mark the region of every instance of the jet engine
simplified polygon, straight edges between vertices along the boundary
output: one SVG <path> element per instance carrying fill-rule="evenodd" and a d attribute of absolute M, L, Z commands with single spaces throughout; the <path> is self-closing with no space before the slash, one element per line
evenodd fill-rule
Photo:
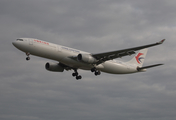
<path fill-rule="evenodd" d="M 86 63 L 92 64 L 97 62 L 97 61 L 94 57 L 89 54 L 78 54 L 77 59 L 80 61 L 82 61 Z"/>
<path fill-rule="evenodd" d="M 57 72 L 63 72 L 64 71 L 64 67 L 62 66 L 58 63 L 51 63 L 47 62 L 45 66 L 45 67 L 48 71 Z"/>

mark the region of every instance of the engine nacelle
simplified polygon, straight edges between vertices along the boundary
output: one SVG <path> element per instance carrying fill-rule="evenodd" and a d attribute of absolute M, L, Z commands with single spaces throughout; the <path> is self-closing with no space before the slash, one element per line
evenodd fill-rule
<path fill-rule="evenodd" d="M 97 62 L 97 61 L 94 57 L 89 54 L 78 54 L 77 59 L 80 61 L 82 61 L 86 63 L 92 64 Z"/>
<path fill-rule="evenodd" d="M 64 66 L 63 68 L 60 64 L 59 66 L 59 63 L 51 63 L 47 62 L 45 66 L 46 69 L 53 72 L 63 72 L 64 70 Z"/>

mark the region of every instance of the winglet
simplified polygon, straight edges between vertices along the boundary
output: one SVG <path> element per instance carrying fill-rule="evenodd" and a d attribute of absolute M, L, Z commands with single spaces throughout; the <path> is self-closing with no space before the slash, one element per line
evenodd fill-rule
<path fill-rule="evenodd" d="M 160 44 L 161 44 L 166 40 L 164 39 L 159 42 L 157 43 Z"/>

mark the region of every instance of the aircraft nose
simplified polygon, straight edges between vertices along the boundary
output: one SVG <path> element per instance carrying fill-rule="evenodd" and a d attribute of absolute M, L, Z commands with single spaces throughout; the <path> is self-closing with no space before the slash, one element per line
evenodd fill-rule
<path fill-rule="evenodd" d="M 16 45 L 16 41 L 13 41 L 12 43 L 15 47 Z"/>
<path fill-rule="evenodd" d="M 19 47 L 19 43 L 17 41 L 13 41 L 12 43 L 17 49 Z"/>

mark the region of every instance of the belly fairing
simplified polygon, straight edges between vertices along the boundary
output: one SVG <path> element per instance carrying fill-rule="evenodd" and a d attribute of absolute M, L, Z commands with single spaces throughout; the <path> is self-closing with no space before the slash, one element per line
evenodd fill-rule
<path fill-rule="evenodd" d="M 104 72 L 114 74 L 127 74 L 137 72 L 135 68 L 129 67 L 128 65 L 121 63 L 117 63 L 109 61 L 106 62 L 102 64 L 104 68 L 100 69 L 103 73 Z"/>

